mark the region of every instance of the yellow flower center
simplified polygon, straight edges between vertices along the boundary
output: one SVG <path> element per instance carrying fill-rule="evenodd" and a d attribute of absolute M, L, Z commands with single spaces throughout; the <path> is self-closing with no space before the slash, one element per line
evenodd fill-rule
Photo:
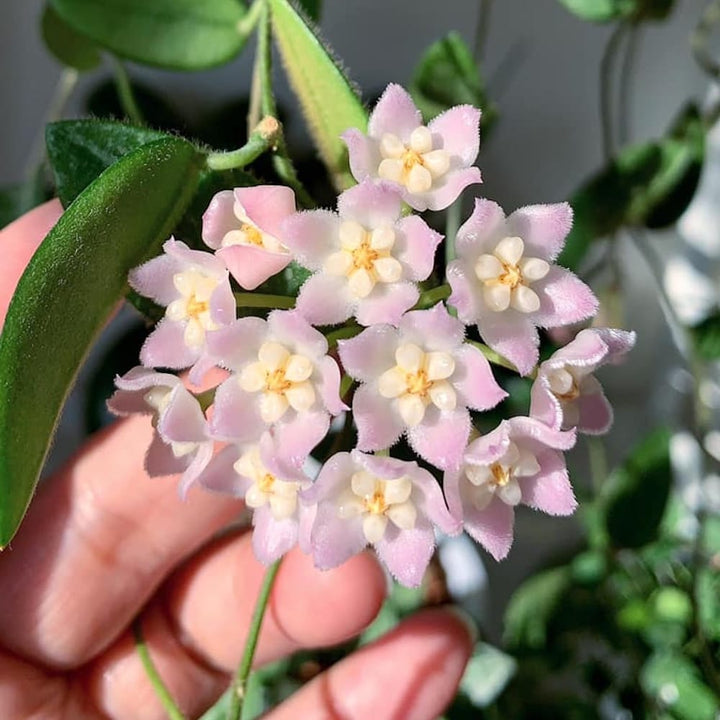
<path fill-rule="evenodd" d="M 509 469 L 504 467 L 498 463 L 494 463 L 491 467 L 492 478 L 491 483 L 497 487 L 503 487 L 507 485 L 510 479 L 510 473 Z"/>
<path fill-rule="evenodd" d="M 376 487 L 372 495 L 365 496 L 363 503 L 367 512 L 377 515 L 383 515 L 388 508 L 388 505 L 382 487 Z"/>
<path fill-rule="evenodd" d="M 187 300 L 186 311 L 188 317 L 197 320 L 201 314 L 207 312 L 209 309 L 209 303 L 206 301 L 197 300 L 196 294 L 192 294 Z"/>
<path fill-rule="evenodd" d="M 352 251 L 353 265 L 355 269 L 363 269 L 369 271 L 373 271 L 375 261 L 380 257 L 380 253 L 373 249 L 367 239 L 362 241 L 359 247 Z"/>
<path fill-rule="evenodd" d="M 261 231 L 254 225 L 247 223 L 242 223 L 240 230 L 243 233 L 245 241 L 249 244 L 255 245 L 260 247 L 264 247 L 263 236 Z"/>
<path fill-rule="evenodd" d="M 425 370 L 420 370 L 415 373 L 407 373 L 405 379 L 407 392 L 411 394 L 418 395 L 425 398 L 433 385 L 433 381 L 429 380 Z"/>

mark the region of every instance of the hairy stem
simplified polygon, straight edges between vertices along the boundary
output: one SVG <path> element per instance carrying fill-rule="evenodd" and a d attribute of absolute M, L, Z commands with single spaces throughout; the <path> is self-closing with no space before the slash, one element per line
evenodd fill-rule
<path fill-rule="evenodd" d="M 116 56 L 111 55 L 115 76 L 115 81 L 119 99 L 124 113 L 134 124 L 141 125 L 145 124 L 145 122 L 136 100 L 131 83 L 124 65 Z"/>
<path fill-rule="evenodd" d="M 620 23 L 615 28 L 609 38 L 600 65 L 600 109 L 602 129 L 602 141 L 603 155 L 607 161 L 613 157 L 616 151 L 614 128 L 614 114 L 616 109 L 613 102 L 613 73 L 615 61 L 620 45 L 628 27 L 625 23 Z"/>
<path fill-rule="evenodd" d="M 206 164 L 210 169 L 220 171 L 246 167 L 264 153 L 271 149 L 276 143 L 281 130 L 279 122 L 271 116 L 267 116 L 258 123 L 255 129 L 250 135 L 246 144 L 242 147 L 236 150 L 224 152 L 211 153 L 207 155 Z"/>

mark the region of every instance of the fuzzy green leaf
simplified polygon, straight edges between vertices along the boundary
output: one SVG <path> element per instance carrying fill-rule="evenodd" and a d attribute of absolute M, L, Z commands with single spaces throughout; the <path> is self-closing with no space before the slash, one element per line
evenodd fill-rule
<path fill-rule="evenodd" d="M 18 284 L 0 339 L 0 483 L 0 546 L 6 545 L 14 534 L 32 497 L 62 406 L 82 362 L 100 330 L 127 289 L 127 271 L 157 253 L 194 194 L 200 162 L 196 148 L 181 138 L 165 138 L 138 148 L 109 168 L 77 197 L 38 249 Z"/>
<path fill-rule="evenodd" d="M 310 28 L 288 0 L 268 0 L 272 13 L 273 33 L 292 87 L 299 100 L 314 142 L 338 189 L 344 189 L 356 183 L 349 172 L 346 147 L 340 136 L 346 129 L 355 128 L 365 131 L 367 126 L 367 113 L 358 94 L 333 56 L 331 51 L 318 36 L 315 30 Z"/>
<path fill-rule="evenodd" d="M 62 19 L 51 5 L 46 5 L 41 20 L 42 37 L 47 48 L 55 57 L 62 64 L 82 72 L 93 70 L 101 64 L 101 57 L 96 46 L 88 38 L 77 32 Z"/>
<path fill-rule="evenodd" d="M 517 668 L 517 662 L 510 656 L 498 649 L 486 643 L 481 642 L 476 645 L 463 675 L 459 689 L 477 709 L 486 707 L 496 700 L 515 673 Z"/>
<path fill-rule="evenodd" d="M 148 65 L 177 70 L 201 70 L 226 63 L 239 53 L 247 38 L 247 29 L 240 23 L 245 14 L 245 5 L 235 0 L 111 0 L 51 0 L 54 9 L 73 29 L 121 57 Z"/>

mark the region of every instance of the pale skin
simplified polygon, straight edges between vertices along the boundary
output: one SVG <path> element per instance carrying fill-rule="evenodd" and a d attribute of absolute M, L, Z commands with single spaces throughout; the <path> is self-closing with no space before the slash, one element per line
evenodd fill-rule
<path fill-rule="evenodd" d="M 177 495 L 177 478 L 147 478 L 141 463 L 152 430 L 146 418 L 134 418 L 116 423 L 91 439 L 60 472 L 41 486 L 17 536 L 0 557 L 0 716 L 5 720 L 161 720 L 165 716 L 134 649 L 130 624 L 139 614 L 151 655 L 171 692 L 188 718 L 198 717 L 226 687 L 242 652 L 244 638 L 264 569 L 253 557 L 247 532 L 214 537 L 239 513 L 241 503 L 194 488 L 184 502 Z M 381 640 L 352 655 L 320 675 L 267 716 L 271 720 L 362 720 L 433 720 L 453 697 L 473 643 L 463 622 L 449 610 L 434 609 L 413 616 Z M 386 580 L 372 555 L 361 554 L 334 571 L 320 572 L 298 551 L 288 554 L 276 580 L 255 660 L 260 665 L 305 648 L 333 645 L 359 633 L 376 616 L 386 591 Z M 21 271 L 61 211 L 55 200 L 29 213 L 0 233 L 0 325 Z"/>

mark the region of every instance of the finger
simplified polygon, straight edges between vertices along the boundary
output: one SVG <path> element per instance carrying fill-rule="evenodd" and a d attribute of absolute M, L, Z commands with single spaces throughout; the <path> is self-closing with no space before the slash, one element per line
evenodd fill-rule
<path fill-rule="evenodd" d="M 347 658 L 316 678 L 273 712 L 266 716 L 266 720 L 336 720 L 340 717 L 344 720 L 432 720 L 442 713 L 454 695 L 472 649 L 473 640 L 468 628 L 458 615 L 447 610 L 429 610 L 407 619 L 392 632 Z"/>
<path fill-rule="evenodd" d="M 253 557 L 249 534 L 216 544 L 204 552 L 172 580 L 164 594 L 165 602 L 154 604 L 143 617 L 143 632 L 154 662 L 170 691 L 185 714 L 193 718 L 205 710 L 223 691 L 242 654 L 251 617 L 265 570 Z M 386 579 L 373 556 L 363 553 L 335 570 L 323 572 L 315 569 L 310 559 L 294 550 L 284 559 L 274 585 L 257 649 L 256 664 L 263 664 L 287 655 L 300 648 L 334 645 L 359 633 L 378 612 L 385 594 Z M 94 665 L 86 688 L 102 713 L 110 718 L 133 718 L 137 720 L 158 720 L 165 716 L 147 679 L 130 635 L 126 634 Z"/>
<path fill-rule="evenodd" d="M 241 503 L 194 488 L 185 502 L 178 497 L 176 477 L 148 478 L 143 468 L 143 455 L 153 432 L 147 417 L 136 417 L 117 423 L 95 436 L 57 476 L 43 485 L 12 544 L 0 557 L 0 636 L 8 650 L 58 670 L 82 664 L 106 647 L 124 628 L 169 573 L 185 557 L 195 551 L 239 513 Z"/>
<path fill-rule="evenodd" d="M 25 267 L 42 240 L 57 221 L 63 211 L 58 200 L 51 200 L 26 214 L 0 231 L 0 245 L 2 249 L 3 259 L 0 265 L 0 329 L 3 325 L 7 308 L 18 281 Z"/>

